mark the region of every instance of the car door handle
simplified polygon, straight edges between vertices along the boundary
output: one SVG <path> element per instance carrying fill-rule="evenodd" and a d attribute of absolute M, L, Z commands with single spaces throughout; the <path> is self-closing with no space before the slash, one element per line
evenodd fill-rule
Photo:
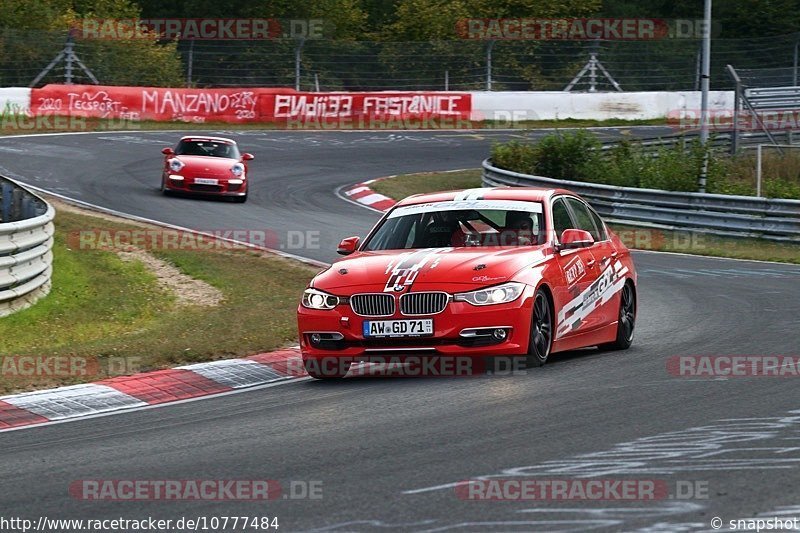
<path fill-rule="evenodd" d="M 613 259 L 617 258 L 618 254 L 619 253 L 615 251 L 611 253 L 611 258 Z"/>
<path fill-rule="evenodd" d="M 592 259 L 592 260 L 587 261 L 587 266 L 590 267 L 594 266 L 596 264 L 596 260 Z"/>

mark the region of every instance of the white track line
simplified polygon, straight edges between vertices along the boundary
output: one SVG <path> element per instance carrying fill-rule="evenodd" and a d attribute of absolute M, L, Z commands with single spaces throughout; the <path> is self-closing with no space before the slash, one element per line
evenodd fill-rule
<path fill-rule="evenodd" d="M 3 429 L 0 429 L 0 433 L 24 430 L 32 430 L 47 426 L 104 417 L 158 408 L 215 398 L 274 387 L 287 384 L 308 381 L 314 378 L 309 377 L 303 377 L 293 378 L 287 377 L 287 379 L 261 385 L 213 394 L 158 404 L 135 407 L 103 413 L 89 415 L 81 417 L 58 420 L 54 420 L 46 422 Z"/>

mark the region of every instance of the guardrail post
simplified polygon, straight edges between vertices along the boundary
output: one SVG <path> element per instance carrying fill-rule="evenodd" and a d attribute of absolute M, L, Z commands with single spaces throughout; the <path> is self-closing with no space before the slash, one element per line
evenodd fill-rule
<path fill-rule="evenodd" d="M 13 192 L 13 186 L 9 183 L 4 181 L 0 184 L 0 188 L 2 203 L 0 213 L 0 223 L 10 221 L 11 217 L 11 207 Z"/>
<path fill-rule="evenodd" d="M 23 190 L 16 188 L 12 192 L 12 197 L 10 218 L 13 221 L 21 220 L 23 218 L 22 211 L 22 206 L 24 195 L 25 194 Z"/>
<path fill-rule="evenodd" d="M 762 151 L 763 145 L 758 143 L 757 147 L 756 166 L 757 164 L 756 177 L 756 196 L 761 198 L 762 182 Z"/>

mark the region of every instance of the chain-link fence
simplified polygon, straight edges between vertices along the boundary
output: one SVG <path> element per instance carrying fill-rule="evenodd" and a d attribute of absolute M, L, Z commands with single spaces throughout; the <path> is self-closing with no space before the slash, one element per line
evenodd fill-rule
<path fill-rule="evenodd" d="M 700 41 L 696 39 L 668 39 L 645 41 L 533 41 L 357 42 L 321 40 L 208 41 L 150 42 L 75 39 L 73 52 L 102 84 L 216 87 L 263 86 L 298 87 L 303 90 L 562 90 L 574 81 L 572 91 L 615 90 L 614 80 L 622 91 L 689 90 L 699 89 Z M 730 89 L 734 85 L 724 70 L 728 63 L 740 69 L 775 69 L 776 77 L 784 81 L 793 77 L 800 33 L 754 39 L 714 39 L 712 45 L 712 89 Z M 7 30 L 0 30 L 0 86 L 28 86 L 65 49 L 65 33 Z M 64 83 L 68 78 L 74 83 L 91 83 L 91 77 L 68 58 L 62 58 L 35 84 Z M 582 77 L 575 79 L 594 56 L 596 68 L 587 68 Z"/>

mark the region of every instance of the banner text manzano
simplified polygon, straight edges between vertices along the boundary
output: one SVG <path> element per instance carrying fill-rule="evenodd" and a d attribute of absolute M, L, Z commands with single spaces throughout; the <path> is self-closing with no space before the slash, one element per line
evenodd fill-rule
<path fill-rule="evenodd" d="M 237 123 L 258 122 L 284 123 L 299 120 L 356 118 L 360 117 L 416 119 L 428 119 L 442 117 L 469 119 L 472 112 L 472 98 L 469 93 L 405 92 L 355 93 L 306 93 L 285 89 L 258 88 L 246 89 L 202 89 L 73 85 L 49 85 L 31 91 L 31 115 L 36 116 L 42 114 L 141 120 L 205 122 L 212 121 Z"/>

